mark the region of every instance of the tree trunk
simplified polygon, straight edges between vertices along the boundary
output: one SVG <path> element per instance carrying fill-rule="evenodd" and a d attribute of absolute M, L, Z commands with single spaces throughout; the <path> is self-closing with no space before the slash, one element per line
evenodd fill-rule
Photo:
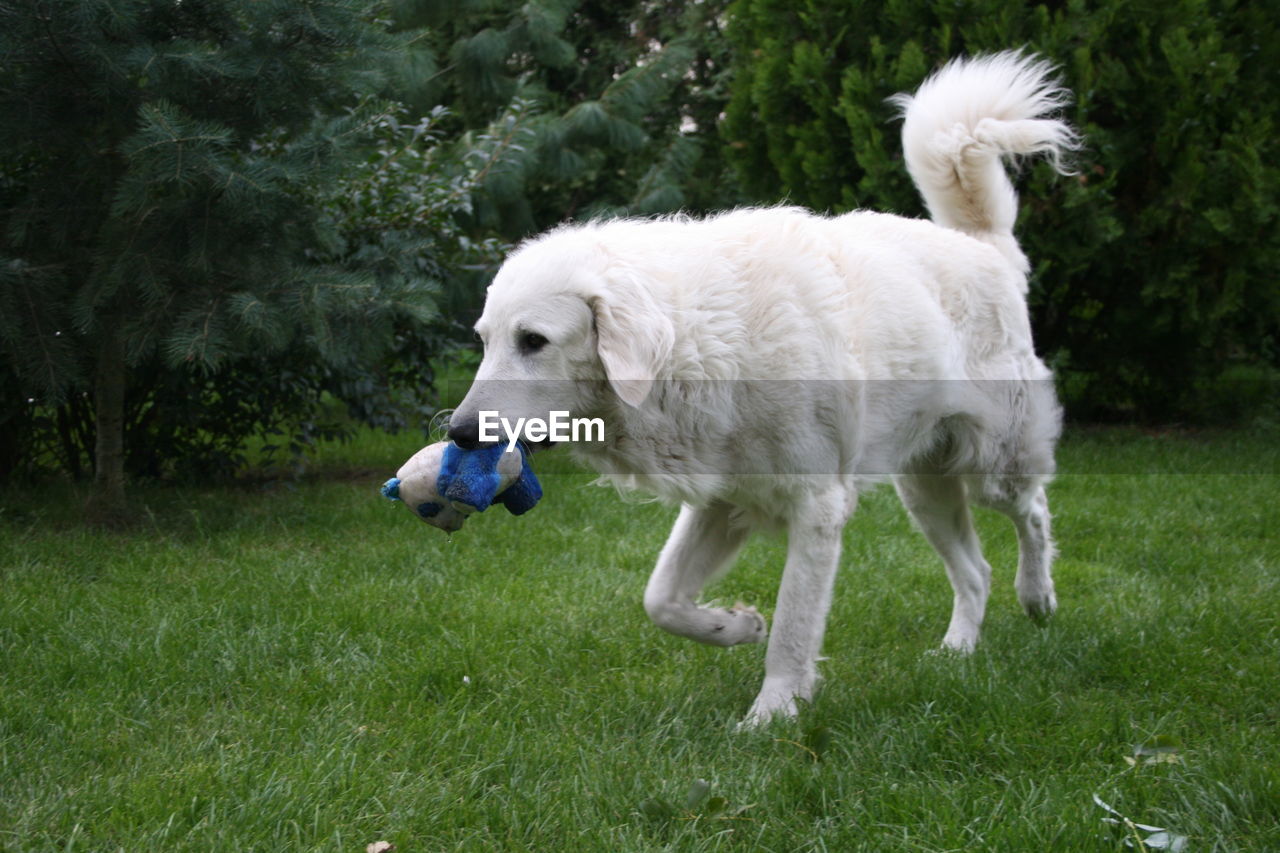
<path fill-rule="evenodd" d="M 79 481 L 83 478 L 82 456 L 84 448 L 76 442 L 71 421 L 72 417 L 71 404 L 65 403 L 57 407 L 56 420 L 59 438 L 62 449 L 64 466 L 74 480 Z"/>
<path fill-rule="evenodd" d="M 94 383 L 95 423 L 95 492 L 92 502 L 98 520 L 113 523 L 124 521 L 126 514 L 124 483 L 124 408 L 127 373 L 123 343 L 114 330 L 107 328 L 96 367 Z"/>

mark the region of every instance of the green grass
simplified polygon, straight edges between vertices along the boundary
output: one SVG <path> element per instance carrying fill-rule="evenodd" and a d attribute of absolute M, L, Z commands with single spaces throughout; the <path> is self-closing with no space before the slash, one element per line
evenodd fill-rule
<path fill-rule="evenodd" d="M 358 851 L 383 838 L 402 851 L 483 850 L 1121 850 L 1122 833 L 1104 824 L 1094 793 L 1131 819 L 1189 836 L 1188 850 L 1280 850 L 1280 450 L 1274 437 L 1075 431 L 1063 442 L 1061 475 L 1050 490 L 1061 556 L 1056 569 L 1061 612 L 1043 629 L 1021 616 L 1012 591 L 1015 538 L 1004 519 L 983 512 L 978 523 L 998 578 L 980 650 L 969 659 L 931 655 L 949 618 L 950 591 L 937 559 L 911 527 L 890 489 L 868 495 L 847 532 L 843 569 L 827 635 L 824 689 L 798 721 L 750 734 L 733 732 L 762 678 L 763 648 L 712 649 L 669 636 L 647 623 L 639 596 L 674 509 L 623 501 L 550 453 L 535 460 L 548 495 L 528 517 L 490 511 L 450 539 L 376 496 L 376 487 L 417 447 L 412 437 L 365 436 L 357 446 L 326 450 L 320 475 L 295 485 L 138 489 L 139 525 L 125 535 L 80 526 L 80 493 L 68 486 L 0 496 L 0 850 Z M 784 546 L 780 538 L 758 537 L 709 595 L 771 607 Z M 1173 742 L 1175 761 L 1129 763 L 1136 745 Z M 709 783 L 686 809 L 691 784 Z"/>

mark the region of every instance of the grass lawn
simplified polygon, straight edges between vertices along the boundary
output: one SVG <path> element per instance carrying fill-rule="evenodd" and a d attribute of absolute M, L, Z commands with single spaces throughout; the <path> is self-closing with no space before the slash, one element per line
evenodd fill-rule
<path fill-rule="evenodd" d="M 940 565 L 887 487 L 866 497 L 850 528 L 827 639 L 824 688 L 799 721 L 752 733 L 734 733 L 762 678 L 763 647 L 712 649 L 670 636 L 646 622 L 640 592 L 675 511 L 662 505 L 624 501 L 551 453 L 535 459 L 547 496 L 527 517 L 489 511 L 450 540 L 377 496 L 376 487 L 420 444 L 412 437 L 367 436 L 354 446 L 327 451 L 321 474 L 294 485 L 136 489 L 142 515 L 127 535 L 80 527 L 73 487 L 0 493 L 0 851 L 359 851 L 381 839 L 404 851 L 851 850 L 1115 850 L 1151 832 L 1107 825 L 1095 794 L 1128 818 L 1187 837 L 1186 851 L 1280 850 L 1280 443 L 1274 435 L 1171 435 L 1079 430 L 1068 433 L 1050 495 L 1059 545 L 1057 618 L 1041 629 L 1021 615 L 1012 588 L 1015 536 L 1004 518 L 980 512 L 979 526 L 997 576 L 982 645 L 969 660 L 930 654 L 945 630 L 952 595 Z M 710 595 L 772 608 L 784 541 L 759 536 Z"/>

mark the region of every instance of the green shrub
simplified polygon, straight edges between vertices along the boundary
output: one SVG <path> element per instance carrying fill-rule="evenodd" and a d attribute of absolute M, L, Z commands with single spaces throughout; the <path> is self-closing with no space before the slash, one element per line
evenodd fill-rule
<path fill-rule="evenodd" d="M 1215 401 L 1235 396 L 1234 377 L 1246 370 L 1250 395 L 1276 387 L 1280 312 L 1277 144 L 1280 52 L 1276 15 L 1257 4 L 1195 1 L 1011 4 L 989 0 L 884 0 L 873 2 L 740 0 L 731 7 L 729 33 L 736 60 L 724 128 L 731 159 L 750 194 L 759 202 L 788 201 L 837 212 L 860 206 L 922 216 L 924 211 L 902 165 L 897 126 L 885 97 L 913 87 L 949 57 L 1023 46 L 1059 62 L 1064 80 L 1077 96 L 1067 115 L 1088 138 L 1075 178 L 1059 179 L 1043 164 L 1021 175 L 1022 213 L 1017 232 L 1034 266 L 1031 304 L 1039 348 L 1057 370 L 1070 414 L 1080 418 L 1197 419 L 1221 410 Z"/>

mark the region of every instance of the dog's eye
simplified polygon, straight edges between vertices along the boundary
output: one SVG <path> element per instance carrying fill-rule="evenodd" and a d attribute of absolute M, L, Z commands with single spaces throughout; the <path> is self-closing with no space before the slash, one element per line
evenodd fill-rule
<path fill-rule="evenodd" d="M 547 345 L 548 339 L 542 335 L 534 332 L 522 332 L 518 338 L 518 345 L 521 352 L 525 354 L 531 354 L 537 352 Z"/>

